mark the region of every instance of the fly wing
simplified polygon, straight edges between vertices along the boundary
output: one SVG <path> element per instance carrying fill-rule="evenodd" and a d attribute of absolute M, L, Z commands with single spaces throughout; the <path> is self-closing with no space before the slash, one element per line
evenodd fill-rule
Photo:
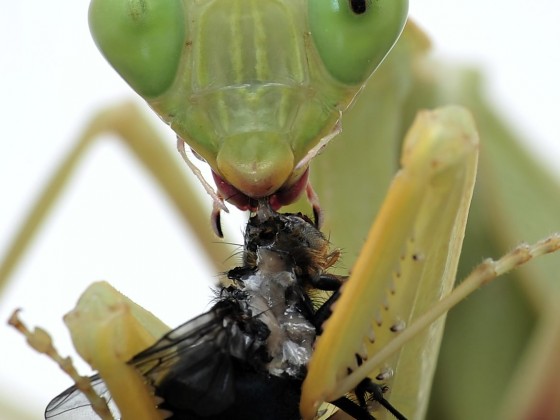
<path fill-rule="evenodd" d="M 238 352 L 236 343 L 244 347 L 241 333 L 234 322 L 229 322 L 234 311 L 235 304 L 223 300 L 210 311 L 172 330 L 151 347 L 140 353 L 130 361 L 147 379 L 157 390 L 156 394 L 165 400 L 161 408 L 190 411 L 205 416 L 221 412 L 233 402 L 234 398 L 232 367 L 232 355 Z"/>
<path fill-rule="evenodd" d="M 45 411 L 45 419 L 68 420 L 96 420 L 100 418 L 94 411 L 89 400 L 84 393 L 75 386 L 65 390 L 51 401 L 48 405 Z M 110 395 L 105 384 L 99 375 L 95 375 L 90 378 L 91 385 L 96 394 L 103 398 L 106 402 L 114 418 L 119 418 L 120 414 Z"/>
<path fill-rule="evenodd" d="M 231 323 L 224 322 L 234 312 L 234 305 L 225 305 L 221 302 L 205 313 L 183 324 L 165 335 L 152 346 L 132 358 L 128 363 L 136 367 L 149 383 L 157 389 L 157 394 L 163 397 L 166 405 L 194 410 L 203 414 L 205 410 L 216 411 L 230 404 L 233 399 L 233 377 L 231 373 L 231 343 L 236 342 L 240 331 Z M 63 392 L 49 403 L 45 412 L 45 419 L 68 420 L 99 419 L 87 397 L 75 385 Z M 114 418 L 120 418 L 120 414 L 105 383 L 98 374 L 90 378 L 91 384 L 97 395 L 105 399 Z"/>

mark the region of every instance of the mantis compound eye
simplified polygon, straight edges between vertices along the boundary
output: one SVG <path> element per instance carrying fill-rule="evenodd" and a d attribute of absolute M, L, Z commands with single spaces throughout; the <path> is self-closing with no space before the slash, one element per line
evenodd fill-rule
<path fill-rule="evenodd" d="M 317 49 L 329 73 L 336 79 L 345 84 L 360 84 L 364 82 L 383 60 L 396 41 L 403 28 L 406 21 L 408 6 L 408 0 L 383 0 L 379 1 L 365 0 L 340 0 L 334 1 L 310 0 L 308 4 L 309 22 L 311 33 Z"/>
<path fill-rule="evenodd" d="M 182 1 L 178 0 L 159 1 L 155 0 L 142 1 L 136 0 L 95 0 L 90 3 L 89 16 L 90 28 L 94 39 L 101 52 L 124 79 L 140 94 L 145 97 L 154 97 L 166 91 L 175 78 L 182 51 L 186 29 Z"/>

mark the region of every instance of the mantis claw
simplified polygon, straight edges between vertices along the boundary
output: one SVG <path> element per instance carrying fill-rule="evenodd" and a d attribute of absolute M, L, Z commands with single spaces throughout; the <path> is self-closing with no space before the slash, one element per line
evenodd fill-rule
<path fill-rule="evenodd" d="M 220 208 L 215 205 L 214 205 L 212 210 L 211 217 L 211 224 L 213 231 L 218 238 L 222 238 L 224 237 L 222 228 L 221 223 L 221 208 Z"/>
<path fill-rule="evenodd" d="M 311 204 L 314 218 L 315 228 L 320 229 L 323 224 L 323 215 L 319 200 L 319 198 L 317 194 L 314 190 L 311 184 L 311 181 L 308 181 L 306 188 L 306 192 L 309 203 Z"/>

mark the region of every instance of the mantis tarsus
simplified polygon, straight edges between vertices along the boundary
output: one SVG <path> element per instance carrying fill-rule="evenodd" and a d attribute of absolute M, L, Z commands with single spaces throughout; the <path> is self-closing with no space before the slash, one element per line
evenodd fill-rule
<path fill-rule="evenodd" d="M 26 124 L 21 126 L 27 127 L 25 138 L 29 137 L 35 139 L 41 139 L 43 143 L 33 143 L 26 141 L 25 144 L 26 144 L 24 157 L 25 159 L 21 161 L 26 163 L 24 165 L 26 172 L 32 172 L 30 166 L 34 170 L 37 166 L 33 160 L 34 152 L 36 151 L 40 152 L 41 158 L 44 159 L 44 154 L 48 153 L 51 149 L 47 145 L 47 140 L 59 140 L 72 137 L 71 135 L 67 134 L 55 134 L 51 135 L 48 124 L 40 124 L 41 130 L 36 134 L 32 132 L 33 127 L 29 127 L 29 118 L 26 118 Z M 101 276 L 109 278 L 112 280 L 116 276 L 106 272 L 100 273 L 94 272 L 94 274 L 90 271 L 83 274 L 77 275 L 71 275 L 66 283 L 69 283 L 77 278 L 84 278 L 85 283 L 92 279 L 92 276 Z M 59 115 L 57 119 L 63 119 L 70 123 L 78 125 L 74 120 L 70 111 L 67 115 Z M 52 92 L 46 92 L 44 96 L 47 97 L 51 101 L 58 96 L 55 88 Z M 24 305 L 28 310 L 34 305 L 30 304 L 26 304 L 26 299 L 17 299 L 17 305 Z M 44 284 L 45 279 L 49 277 L 49 275 L 44 273 L 35 274 L 34 277 L 39 278 Z M 185 319 L 186 314 L 182 313 L 171 315 L 176 316 L 178 321 Z M 76 101 L 80 101 L 86 96 L 92 97 L 91 93 L 81 94 L 79 99 L 76 99 Z M 87 217 L 82 215 L 80 218 L 83 222 L 84 219 L 89 222 L 89 220 L 93 220 L 94 216 Z M 10 180 L 14 178 L 13 174 L 19 173 L 15 170 L 11 172 L 10 177 L 5 177 L 6 180 Z M 37 109 L 39 113 L 41 109 L 49 108 L 49 104 L 45 104 L 44 106 L 38 106 Z M 160 312 L 156 309 L 154 309 L 158 306 L 156 304 L 152 305 L 146 305 L 153 309 L 156 313 Z M 106 67 L 101 63 L 99 72 L 104 71 L 110 72 L 110 70 L 102 70 Z M 75 291 L 83 289 L 83 285 L 75 285 Z M 42 369 L 45 367 L 41 364 L 42 360 L 37 364 L 37 369 Z M 25 188 L 19 184 L 15 184 L 16 188 L 24 190 Z M 31 382 L 28 378 L 24 380 L 26 387 Z M 10 115 L 14 112 L 10 110 L 6 112 L 5 111 L 4 115 Z M 186 271 L 189 273 L 188 277 L 192 277 L 192 272 L 190 268 Z M 57 371 L 53 369 L 52 377 L 57 375 Z M 83 16 L 83 9 L 81 12 L 76 14 L 76 16 Z M 69 292 L 74 294 L 69 300 L 73 300 L 77 293 Z M 30 97 L 30 95 L 21 95 L 21 91 L 18 95 L 26 97 Z M 12 347 L 17 348 L 19 344 L 15 343 Z M 29 43 L 34 42 L 36 43 L 36 39 L 32 40 L 29 40 Z M 83 73 L 83 70 L 76 70 L 77 73 Z M 541 235 L 547 232 L 538 232 L 537 235 Z M 52 316 L 58 318 L 59 314 L 57 310 L 57 314 Z M 166 302 L 165 306 L 174 306 Z M 58 64 L 51 64 L 54 66 L 58 69 Z M 94 192 L 90 190 L 90 195 L 94 195 Z M 56 261 L 57 257 L 50 257 L 52 259 Z M 53 392 L 47 391 L 46 394 L 49 395 Z M 27 109 L 22 106 L 17 109 Z M 21 134 L 18 134 L 17 138 L 21 138 Z M 92 76 L 89 83 L 91 84 L 91 80 L 95 77 Z M 136 275 L 132 274 L 128 277 L 133 277 Z M 39 304 L 34 304 L 38 307 L 42 306 Z M 115 177 L 119 177 L 123 175 L 115 175 Z M 84 24 L 80 23 L 80 26 L 85 26 Z M 99 62 L 100 60 L 96 58 L 96 62 Z M 524 237 L 519 239 L 530 239 Z M 531 70 L 527 70 L 528 75 Z M 98 80 L 96 75 L 94 80 Z M 92 169 L 93 173 L 95 173 L 95 169 Z M 436 35 L 436 44 L 438 40 Z M 28 80 L 24 83 L 30 83 Z M 52 378 L 49 378 L 49 384 Z M 125 276 L 117 276 L 118 277 L 127 277 Z M 81 8 L 85 8 L 84 4 Z M 532 64 L 531 68 L 535 68 Z M 35 70 L 33 74 L 37 74 Z M 45 147 L 41 147 L 44 143 Z M 171 244 L 168 248 L 172 248 Z M 10 307 L 14 305 L 6 305 Z M 184 277 L 188 276 L 185 273 Z M 207 278 L 209 276 L 202 276 Z M 29 23 L 31 20 L 29 17 Z M 551 52 L 547 52 L 548 55 Z M 33 144 L 33 147 L 29 146 Z M 19 179 L 22 177 L 16 177 Z M 40 380 L 37 377 L 36 380 Z M 54 276 L 59 277 L 55 274 Z M 28 107 L 30 105 L 25 105 Z M 57 86 L 53 84 L 52 85 Z"/>

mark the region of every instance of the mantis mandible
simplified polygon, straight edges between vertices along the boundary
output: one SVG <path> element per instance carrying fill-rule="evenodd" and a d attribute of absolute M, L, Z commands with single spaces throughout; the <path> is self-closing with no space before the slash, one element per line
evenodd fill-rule
<path fill-rule="evenodd" d="M 525 236 L 521 235 L 520 236 L 516 236 L 518 237 L 512 240 L 515 241 L 522 237 L 525 238 Z M 544 232 L 535 232 L 536 235 L 539 235 L 543 233 Z M 331 207 L 330 206 L 329 204 L 329 207 L 330 208 L 333 208 Z M 182 316 L 181 318 L 183 318 Z M 476 261 L 476 258 L 475 259 Z M 472 264 L 471 265 L 472 267 Z"/>

